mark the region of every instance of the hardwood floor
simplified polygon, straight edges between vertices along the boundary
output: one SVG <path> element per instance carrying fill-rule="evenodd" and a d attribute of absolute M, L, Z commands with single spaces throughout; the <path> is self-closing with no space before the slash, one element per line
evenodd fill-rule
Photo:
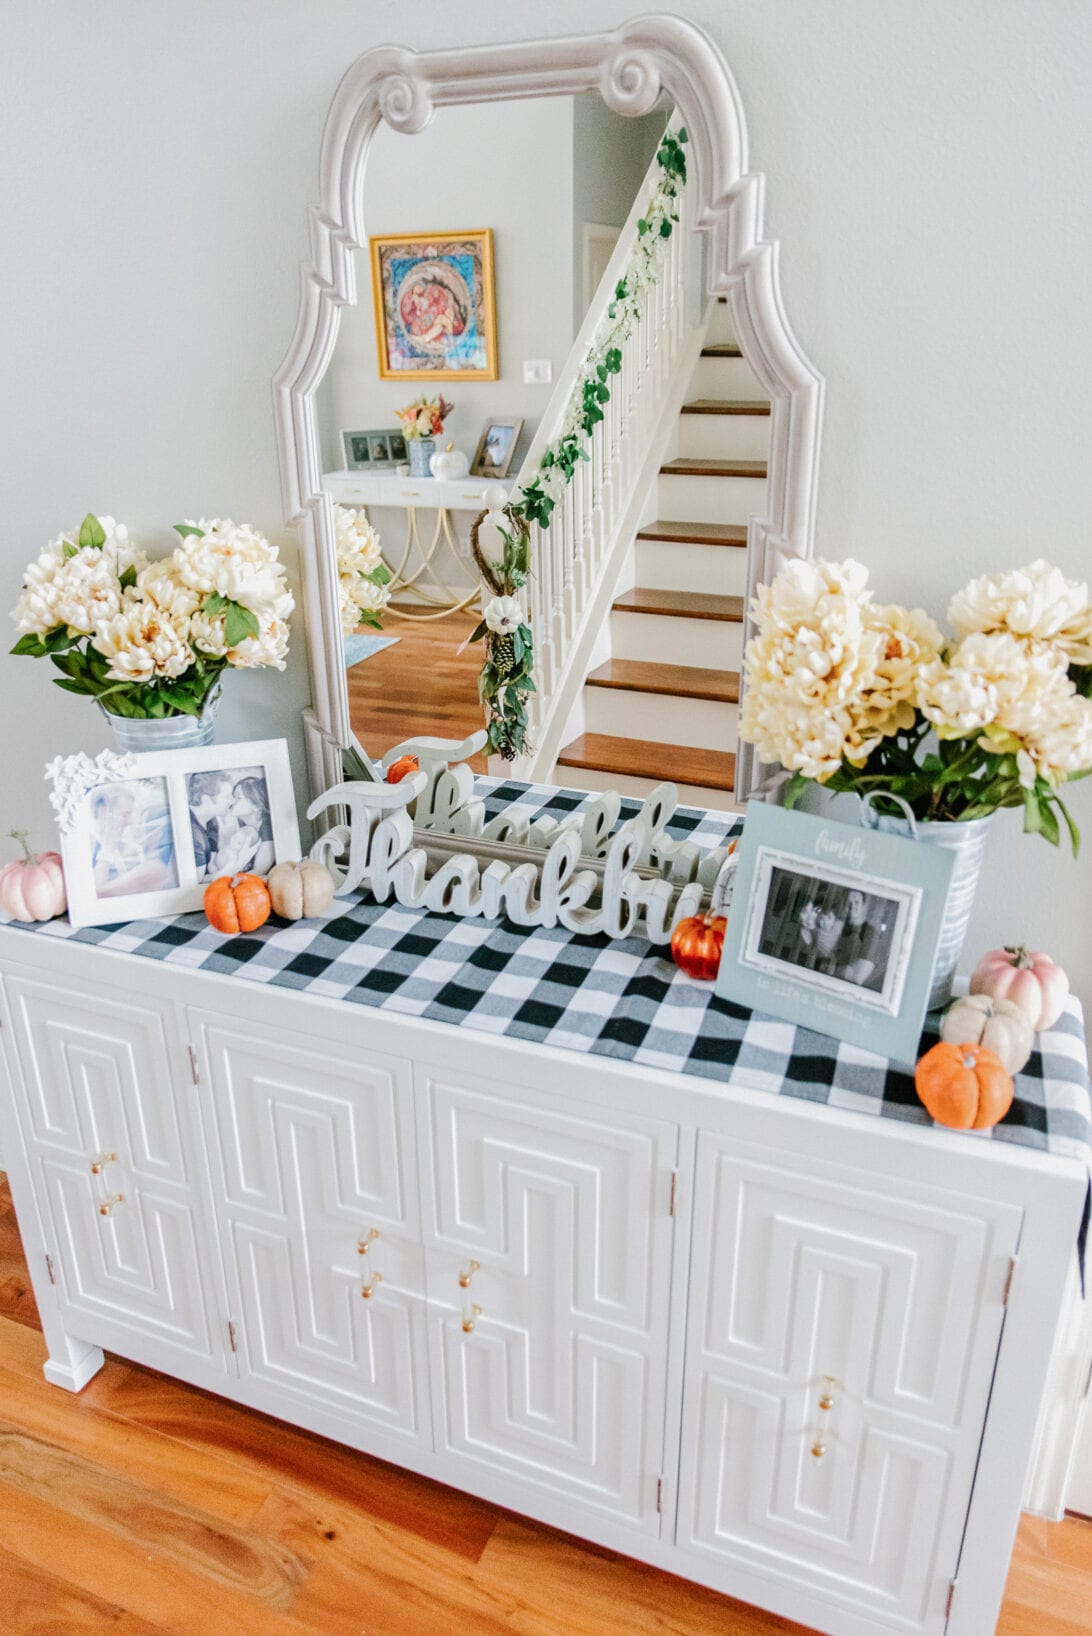
<path fill-rule="evenodd" d="M 44 1350 L 6 1182 L 0 1177 L 0 1627 L 7 1636 L 75 1636 L 96 1632 L 141 1636 L 526 1636 L 789 1636 L 802 1628 L 439 1485 L 112 1357 L 101 1373 L 76 1397 L 46 1383 L 40 1371 Z M 1055 1526 L 1027 1516 L 1021 1524 L 999 1636 L 1086 1636 L 1092 1620 L 1092 1523 L 1071 1518 Z"/>
<path fill-rule="evenodd" d="M 479 615 L 472 610 L 434 621 L 419 622 L 387 615 L 383 633 L 400 639 L 395 644 L 350 668 L 347 673 L 350 717 L 355 734 L 370 755 L 378 759 L 390 747 L 411 736 L 426 735 L 462 739 L 485 724 L 476 686 L 483 659 L 482 645 L 475 644 L 458 653 L 459 646 L 478 624 Z M 486 771 L 486 758 L 480 755 L 469 762 L 474 771 Z"/>

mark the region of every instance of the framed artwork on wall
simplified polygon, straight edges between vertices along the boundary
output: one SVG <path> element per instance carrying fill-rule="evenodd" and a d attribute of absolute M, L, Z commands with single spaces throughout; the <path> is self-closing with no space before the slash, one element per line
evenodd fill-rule
<path fill-rule="evenodd" d="M 491 420 L 485 423 L 470 470 L 470 475 L 491 478 L 502 478 L 507 476 L 523 424 L 523 419 L 505 420 Z"/>
<path fill-rule="evenodd" d="M 265 875 L 278 862 L 299 860 L 301 852 L 286 740 L 269 740 L 119 756 L 107 751 L 93 763 L 86 755 L 59 759 L 50 766 L 58 815 L 70 921 L 73 926 L 104 925 L 201 909 L 205 887 L 220 875 L 250 872 Z"/>
<path fill-rule="evenodd" d="M 371 238 L 370 247 L 379 377 L 383 379 L 462 380 L 495 380 L 498 374 L 497 360 L 492 229 L 434 234 L 402 234 Z"/>
<path fill-rule="evenodd" d="M 916 1061 L 952 867 L 950 850 L 754 801 L 748 807 L 717 987 L 720 996 L 911 1065 Z"/>

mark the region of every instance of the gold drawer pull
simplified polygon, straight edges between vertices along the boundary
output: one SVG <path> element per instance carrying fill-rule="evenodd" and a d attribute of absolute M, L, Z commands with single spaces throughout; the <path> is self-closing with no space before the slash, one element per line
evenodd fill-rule
<path fill-rule="evenodd" d="M 811 1448 L 811 1455 L 818 1460 L 823 1458 L 826 1452 L 826 1445 L 820 1441 L 816 1441 Z"/>
<path fill-rule="evenodd" d="M 824 1374 L 822 1391 L 818 1401 L 820 1416 L 819 1422 L 814 1434 L 810 1452 L 813 1458 L 820 1461 L 828 1451 L 826 1439 L 829 1422 L 827 1418 L 834 1407 L 834 1390 L 838 1383 L 834 1377 Z"/>
<path fill-rule="evenodd" d="M 370 1245 L 382 1236 L 380 1231 L 373 1227 L 363 1236 L 358 1239 L 357 1246 L 358 1254 L 365 1256 L 369 1253 Z"/>
<path fill-rule="evenodd" d="M 103 1216 L 109 1216 L 116 1205 L 124 1201 L 124 1195 L 120 1192 L 110 1192 L 107 1187 L 104 1173 L 107 1166 L 118 1162 L 116 1153 L 103 1151 L 90 1162 L 90 1171 L 93 1176 L 103 1176 L 103 1191 L 98 1206 L 98 1213 Z"/>
<path fill-rule="evenodd" d="M 470 1287 L 474 1274 L 481 1270 L 480 1262 L 472 1259 L 460 1270 L 458 1277 L 459 1287 L 465 1289 Z"/>
<path fill-rule="evenodd" d="M 477 1318 L 481 1316 L 482 1310 L 480 1305 L 474 1304 L 469 1311 L 464 1309 L 462 1320 L 462 1329 L 464 1333 L 471 1333 L 474 1329 Z"/>
<path fill-rule="evenodd" d="M 374 1270 L 369 1279 L 362 1283 L 360 1294 L 363 1299 L 368 1300 L 372 1299 L 375 1287 L 379 1284 L 383 1282 L 383 1276 L 380 1271 Z"/>

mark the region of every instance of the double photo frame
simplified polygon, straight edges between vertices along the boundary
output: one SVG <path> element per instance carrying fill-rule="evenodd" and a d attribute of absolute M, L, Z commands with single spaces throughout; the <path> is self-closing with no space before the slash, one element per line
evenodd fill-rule
<path fill-rule="evenodd" d="M 299 860 L 301 853 L 295 803 L 286 740 L 279 739 L 125 755 L 104 752 L 93 762 L 85 755 L 59 759 L 51 767 L 59 823 L 70 921 L 73 926 L 105 925 L 200 910 L 207 885 L 218 876 L 245 873 L 267 874 L 276 862 Z"/>

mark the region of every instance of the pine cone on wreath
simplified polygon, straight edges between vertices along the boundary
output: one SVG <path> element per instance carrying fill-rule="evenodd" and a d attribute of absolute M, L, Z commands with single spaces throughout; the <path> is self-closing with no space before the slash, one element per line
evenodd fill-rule
<path fill-rule="evenodd" d="M 491 656 L 494 668 L 500 677 L 504 677 L 510 674 L 516 667 L 516 662 L 513 639 L 511 635 L 500 635 L 493 640 Z"/>

